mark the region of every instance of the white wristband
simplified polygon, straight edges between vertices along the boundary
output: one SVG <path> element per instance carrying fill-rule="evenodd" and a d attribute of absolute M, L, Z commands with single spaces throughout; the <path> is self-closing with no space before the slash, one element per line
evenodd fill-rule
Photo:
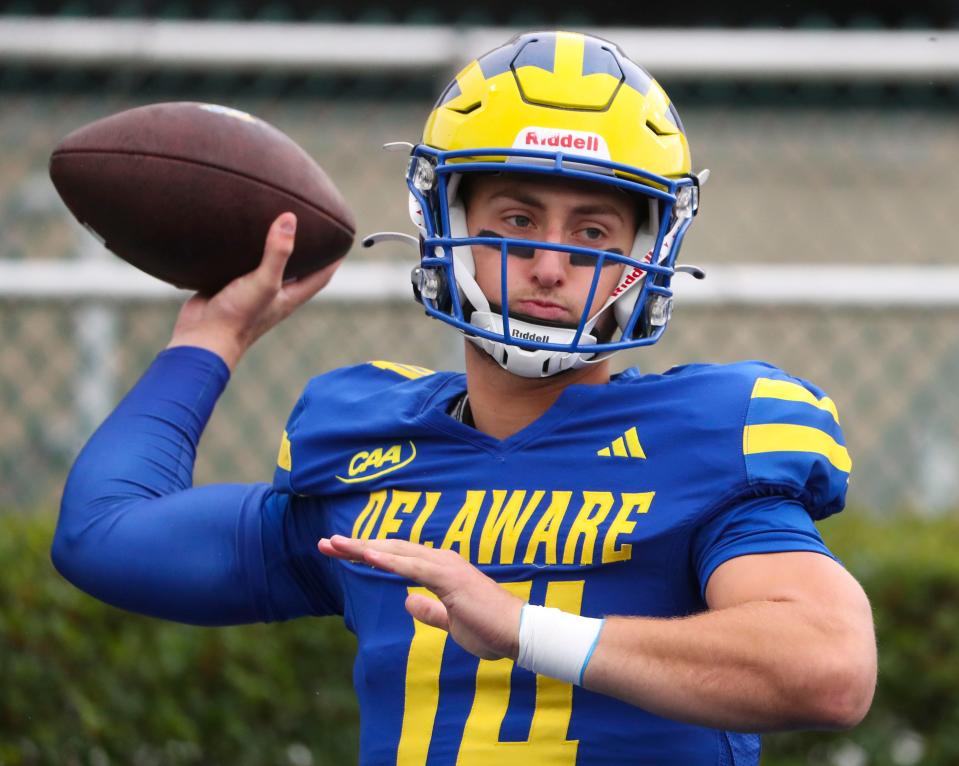
<path fill-rule="evenodd" d="M 583 675 L 597 643 L 604 620 L 576 615 L 553 608 L 532 605 L 527 603 L 522 608 L 520 621 L 517 665 L 535 673 L 559 679 L 574 684 L 581 685 Z"/>

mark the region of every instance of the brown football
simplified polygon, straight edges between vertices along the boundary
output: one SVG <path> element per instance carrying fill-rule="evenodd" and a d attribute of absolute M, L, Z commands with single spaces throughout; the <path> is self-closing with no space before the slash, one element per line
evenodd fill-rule
<path fill-rule="evenodd" d="M 211 104 L 176 102 L 143 106 L 101 119 L 70 133 L 55 149 L 50 160 L 50 177 L 69 210 L 116 255 L 155 277 L 180 287 L 211 293 L 260 264 L 267 228 L 280 213 L 291 210 L 298 218 L 295 249 L 285 272 L 285 278 L 301 277 L 346 255 L 355 235 L 355 219 L 344 198 L 321 167 L 289 137 L 268 123 L 238 110 Z"/>

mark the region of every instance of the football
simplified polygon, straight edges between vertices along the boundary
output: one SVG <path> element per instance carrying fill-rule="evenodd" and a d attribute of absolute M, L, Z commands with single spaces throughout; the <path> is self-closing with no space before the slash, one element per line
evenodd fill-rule
<path fill-rule="evenodd" d="M 147 273 L 177 286 L 210 294 L 259 265 L 268 227 L 281 212 L 292 211 L 298 219 L 295 249 L 285 271 L 286 279 L 306 275 L 346 255 L 353 241 L 356 223 L 350 208 L 327 174 L 301 147 L 275 127 L 247 113 L 219 105 L 185 102 L 154 104 L 131 109 L 88 124 L 64 137 L 50 158 L 50 176 L 60 196 L 74 216 L 113 253 Z"/>

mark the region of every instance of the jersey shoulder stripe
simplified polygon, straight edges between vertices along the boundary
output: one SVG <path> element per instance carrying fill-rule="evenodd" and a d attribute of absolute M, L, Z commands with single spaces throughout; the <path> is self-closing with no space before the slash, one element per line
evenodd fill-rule
<path fill-rule="evenodd" d="M 281 437 L 281 441 L 277 458 L 277 467 L 287 472 L 292 471 L 292 464 L 291 445 L 287 430 L 284 430 Z"/>
<path fill-rule="evenodd" d="M 819 429 L 802 425 L 767 423 L 744 427 L 743 435 L 743 454 L 748 456 L 773 452 L 790 452 L 811 453 L 826 458 L 833 467 L 848 474 L 851 470 L 852 464 L 848 451 L 844 445 L 839 444 L 828 434 Z"/>
<path fill-rule="evenodd" d="M 742 436 L 742 447 L 748 481 L 752 486 L 789 487 L 803 501 L 813 518 L 821 518 L 842 509 L 852 463 L 839 422 L 839 415 L 835 403 L 813 384 L 777 373 L 756 378 L 750 394 Z"/>
<path fill-rule="evenodd" d="M 381 360 L 369 361 L 370 365 L 379 369 L 392 372 L 402 377 L 413 380 L 430 375 L 434 374 L 434 370 L 414 365 L 404 364 Z"/>
<path fill-rule="evenodd" d="M 743 434 L 743 454 L 748 455 L 779 451 L 812 452 L 826 457 L 833 466 L 847 473 L 851 470 L 851 460 L 845 446 L 839 423 L 838 411 L 832 400 L 825 396 L 819 397 L 814 392 L 795 382 L 770 378 L 758 378 L 753 386 Z"/>
<path fill-rule="evenodd" d="M 751 399 L 771 399 L 785 401 L 803 402 L 830 413 L 837 424 L 839 423 L 838 411 L 832 399 L 826 396 L 819 398 L 810 390 L 795 382 L 764 377 L 756 379 L 751 395 Z"/>

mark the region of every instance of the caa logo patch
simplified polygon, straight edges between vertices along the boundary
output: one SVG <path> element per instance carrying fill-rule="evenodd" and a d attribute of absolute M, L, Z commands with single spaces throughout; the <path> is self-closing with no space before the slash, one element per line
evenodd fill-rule
<path fill-rule="evenodd" d="M 410 441 L 405 444 L 397 444 L 384 448 L 376 448 L 370 451 L 361 451 L 354 454 L 349 463 L 346 477 L 337 475 L 338 480 L 345 483 L 354 483 L 368 481 L 399 469 L 409 464 L 417 456 L 414 442 Z"/>

